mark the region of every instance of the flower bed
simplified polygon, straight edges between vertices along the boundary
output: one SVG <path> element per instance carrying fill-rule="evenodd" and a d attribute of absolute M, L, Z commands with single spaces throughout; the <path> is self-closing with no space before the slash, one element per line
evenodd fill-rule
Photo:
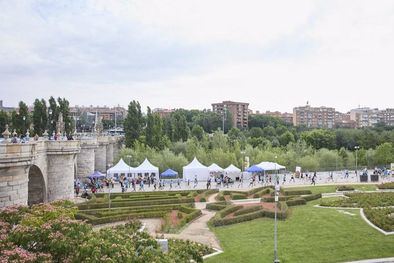
<path fill-rule="evenodd" d="M 394 192 L 385 192 L 381 193 L 347 193 L 346 196 L 350 198 L 343 198 L 328 200 L 323 199 L 321 202 L 321 206 L 340 207 L 358 207 L 362 208 L 369 207 L 385 207 L 394 205 Z"/>
<path fill-rule="evenodd" d="M 203 261 L 202 257 L 213 252 L 212 248 L 192 242 L 177 241 L 169 240 L 169 253 L 164 254 L 156 241 L 145 232 L 138 231 L 141 226 L 140 222 L 134 221 L 122 226 L 118 226 L 114 228 L 105 228 L 93 232 L 92 225 L 74 219 L 75 209 L 57 202 L 57 204 L 36 205 L 30 208 L 15 206 L 0 211 L 0 262 L 110 262 L 188 262 L 192 260 L 199 262 Z"/>
<path fill-rule="evenodd" d="M 370 221 L 375 225 L 380 228 L 384 230 L 389 232 L 394 231 L 394 208 L 364 208 L 364 213 L 368 219 Z"/>

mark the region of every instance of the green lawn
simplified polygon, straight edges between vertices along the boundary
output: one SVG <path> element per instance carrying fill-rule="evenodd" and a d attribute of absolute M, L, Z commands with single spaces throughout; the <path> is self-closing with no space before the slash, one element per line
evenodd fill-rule
<path fill-rule="evenodd" d="M 394 236 L 385 236 L 365 223 L 361 218 L 358 210 L 344 210 L 357 215 L 353 216 L 341 213 L 335 209 L 314 208 L 312 204 L 316 204 L 320 201 L 314 201 L 307 205 L 292 208 L 292 215 L 285 221 L 280 221 L 278 227 L 279 260 L 283 263 L 309 262 L 313 263 L 326 262 L 339 262 L 372 258 L 394 257 Z M 265 218 L 229 226 L 212 228 L 219 239 L 224 253 L 207 260 L 208 263 L 221 262 L 225 263 L 236 262 L 273 262 L 273 220 Z"/>
<path fill-rule="evenodd" d="M 313 194 L 322 193 L 331 193 L 336 191 L 336 189 L 337 185 L 326 185 L 320 186 L 316 185 L 318 186 L 310 186 L 290 187 L 284 187 L 285 190 L 311 190 Z M 351 186 L 357 190 L 364 191 L 373 191 L 377 189 L 376 185 L 368 184 L 357 184 L 353 185 L 349 185 L 347 186 Z"/>

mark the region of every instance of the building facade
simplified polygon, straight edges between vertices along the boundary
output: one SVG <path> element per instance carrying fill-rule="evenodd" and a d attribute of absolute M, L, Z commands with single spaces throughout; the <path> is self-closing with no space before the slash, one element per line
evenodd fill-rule
<path fill-rule="evenodd" d="M 71 107 L 70 108 L 70 115 L 77 118 L 83 114 L 86 113 L 89 115 L 93 115 L 95 116 L 96 114 L 104 120 L 109 120 L 114 121 L 115 119 L 120 120 L 125 118 L 127 113 L 126 109 L 123 109 L 125 108 L 119 106 L 115 107 L 99 106 L 95 106 L 95 107 L 91 105 L 89 107 L 81 106 L 75 105 L 77 106 Z"/>
<path fill-rule="evenodd" d="M 295 107 L 293 110 L 293 126 L 305 126 L 309 128 L 334 128 L 335 124 L 335 115 L 336 113 L 335 108 L 329 107 L 312 107 L 308 104 L 305 106 Z"/>
<path fill-rule="evenodd" d="M 351 120 L 355 121 L 357 125 L 355 125 L 359 128 L 366 127 L 371 127 L 376 125 L 380 123 L 384 124 L 388 126 L 394 126 L 394 110 L 393 108 L 389 108 L 382 110 L 375 108 L 361 107 L 363 108 L 358 108 L 350 110 L 350 116 Z"/>
<path fill-rule="evenodd" d="M 394 108 L 388 108 L 384 110 L 381 110 L 379 113 L 380 121 L 386 125 L 389 126 L 394 126 Z"/>
<path fill-rule="evenodd" d="M 162 118 L 166 118 L 170 116 L 175 110 L 173 109 L 166 109 L 160 108 L 156 108 L 152 110 L 153 113 L 157 113 Z"/>
<path fill-rule="evenodd" d="M 247 128 L 248 126 L 248 119 L 249 113 L 248 106 L 249 108 L 249 103 L 238 102 L 228 101 L 224 101 L 220 103 L 213 103 L 212 106 L 212 110 L 215 112 L 225 116 L 226 113 L 229 112 L 231 113 L 232 123 L 233 123 L 233 127 L 242 128 L 240 129 Z"/>

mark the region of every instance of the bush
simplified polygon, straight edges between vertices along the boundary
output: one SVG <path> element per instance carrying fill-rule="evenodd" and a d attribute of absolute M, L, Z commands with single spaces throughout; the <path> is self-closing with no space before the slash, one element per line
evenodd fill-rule
<path fill-rule="evenodd" d="M 304 205 L 306 204 L 306 200 L 301 197 L 297 198 L 286 201 L 286 204 L 289 206 L 293 206 Z"/>
<path fill-rule="evenodd" d="M 224 209 L 228 205 L 227 203 L 222 201 L 223 202 L 219 202 L 211 203 L 206 204 L 206 209 L 211 210 L 218 210 L 216 211 Z"/>
<path fill-rule="evenodd" d="M 229 206 L 224 209 L 219 211 L 215 216 L 215 217 L 222 218 L 223 218 L 228 215 L 240 209 L 242 209 L 242 206 L 232 205 Z"/>
<path fill-rule="evenodd" d="M 316 200 L 322 197 L 322 195 L 320 192 L 319 194 L 315 194 L 303 196 L 302 198 L 306 200 L 307 202 L 309 201 Z"/>
<path fill-rule="evenodd" d="M 394 189 L 394 182 L 388 182 L 390 183 L 385 183 L 377 185 L 378 188 L 381 189 Z"/>
<path fill-rule="evenodd" d="M 296 195 L 294 196 L 304 195 L 308 195 L 313 193 L 309 190 L 286 190 L 282 192 L 285 194 L 283 195 L 287 196 Z"/>
<path fill-rule="evenodd" d="M 262 209 L 262 207 L 260 206 L 252 206 L 248 207 L 245 207 L 239 210 L 234 213 L 234 216 L 237 216 L 252 213 L 250 212 L 254 212 Z"/>
<path fill-rule="evenodd" d="M 244 194 L 232 193 L 231 196 L 232 199 L 235 200 L 245 199 L 248 197 Z"/>
<path fill-rule="evenodd" d="M 354 191 L 355 189 L 351 186 L 343 185 L 339 185 L 341 186 L 337 186 L 337 191 Z"/>
<path fill-rule="evenodd" d="M 202 202 L 206 202 L 206 198 L 205 197 L 201 197 L 199 201 Z"/>
<path fill-rule="evenodd" d="M 248 195 L 251 195 L 259 192 L 268 191 L 267 193 L 268 193 L 275 188 L 272 187 L 274 186 L 264 186 L 266 187 L 261 187 L 255 188 L 249 191 L 248 190 Z"/>
<path fill-rule="evenodd" d="M 231 218 L 214 219 L 212 222 L 212 225 L 216 227 L 219 226 L 229 225 L 252 220 L 255 219 L 260 218 L 264 216 L 264 214 L 263 210 L 261 210 L 247 214 L 242 215 Z"/>
<path fill-rule="evenodd" d="M 394 231 L 394 217 L 392 216 L 394 212 L 394 208 L 365 208 L 364 211 L 365 214 L 368 219 L 369 220 L 375 225 L 384 230 L 389 232 Z"/>

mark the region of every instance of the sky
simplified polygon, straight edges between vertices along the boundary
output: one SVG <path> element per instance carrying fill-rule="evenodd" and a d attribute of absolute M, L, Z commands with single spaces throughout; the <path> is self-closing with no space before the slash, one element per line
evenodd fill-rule
<path fill-rule="evenodd" d="M 200 109 L 211 108 L 211 103 L 229 100 L 248 102 L 251 110 L 292 112 L 293 107 L 308 104 L 315 106 L 331 106 L 342 112 L 361 106 L 384 108 L 394 107 L 394 0 L 278 0 L 274 1 L 256 0 L 112 0 L 71 0 L 63 1 L 41 0 L 0 0 L 0 98 L 6 106 L 15 106 L 21 99 L 31 105 L 35 98 L 66 97 L 72 105 L 89 105 L 126 106 L 132 100 L 138 100 L 143 107 Z"/>

